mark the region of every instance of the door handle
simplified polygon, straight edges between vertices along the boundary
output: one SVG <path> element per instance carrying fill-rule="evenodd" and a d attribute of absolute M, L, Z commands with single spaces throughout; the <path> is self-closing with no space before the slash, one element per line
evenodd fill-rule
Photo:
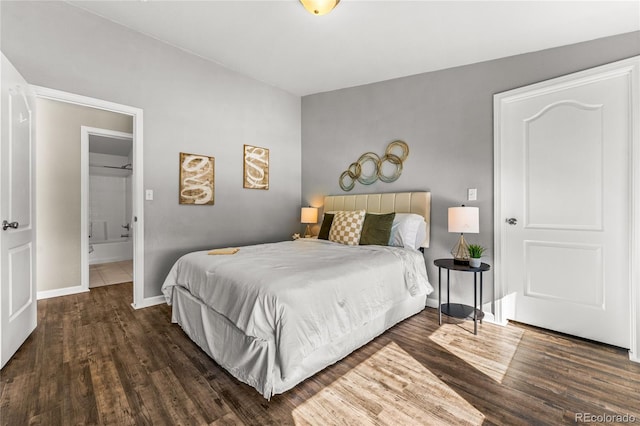
<path fill-rule="evenodd" d="M 2 225 L 2 230 L 5 231 L 9 228 L 18 229 L 19 225 L 19 223 L 17 222 L 8 222 L 7 220 L 3 220 Z"/>
<path fill-rule="evenodd" d="M 508 218 L 504 221 L 508 224 L 511 225 L 516 225 L 517 223 L 517 218 Z"/>

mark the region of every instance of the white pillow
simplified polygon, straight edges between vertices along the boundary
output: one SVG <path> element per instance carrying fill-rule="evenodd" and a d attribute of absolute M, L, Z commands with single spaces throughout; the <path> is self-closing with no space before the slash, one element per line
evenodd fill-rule
<path fill-rule="evenodd" d="M 421 215 L 406 213 L 396 213 L 392 226 L 389 242 L 390 246 L 404 247 L 411 248 L 415 250 L 419 249 L 426 236 L 426 224 L 424 219 Z"/>

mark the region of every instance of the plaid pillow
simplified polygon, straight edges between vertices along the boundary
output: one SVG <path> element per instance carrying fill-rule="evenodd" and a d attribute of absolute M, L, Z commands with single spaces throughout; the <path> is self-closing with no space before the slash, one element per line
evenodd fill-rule
<path fill-rule="evenodd" d="M 342 211 L 336 212 L 333 220 L 329 234 L 329 241 L 337 242 L 342 244 L 351 245 L 358 245 L 360 238 L 365 215 L 365 210 L 359 210 L 357 211 Z"/>

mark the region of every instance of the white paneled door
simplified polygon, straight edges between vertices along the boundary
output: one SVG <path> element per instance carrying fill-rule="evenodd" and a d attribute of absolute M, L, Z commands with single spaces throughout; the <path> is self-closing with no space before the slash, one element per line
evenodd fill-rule
<path fill-rule="evenodd" d="M 1 102 L 0 106 L 1 120 L 0 193 L 0 219 L 2 223 L 0 230 L 0 340 L 1 344 L 0 367 L 4 366 L 36 327 L 36 310 L 37 306 L 35 273 L 34 180 L 33 99 L 28 95 L 29 86 L 7 59 L 2 54 L 1 73 Z"/>
<path fill-rule="evenodd" d="M 617 66 L 607 66 L 496 95 L 497 193 L 501 240 L 500 245 L 501 279 L 506 309 L 504 314 L 506 318 L 626 348 L 630 348 L 630 266 L 631 204 L 630 200 L 632 132 L 632 70 L 637 66 L 626 61 Z"/>

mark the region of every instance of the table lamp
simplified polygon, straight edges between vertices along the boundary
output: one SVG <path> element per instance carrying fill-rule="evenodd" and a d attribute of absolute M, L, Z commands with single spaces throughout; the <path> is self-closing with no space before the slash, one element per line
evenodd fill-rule
<path fill-rule="evenodd" d="M 305 238 L 311 237 L 311 230 L 309 224 L 316 224 L 318 216 L 318 209 L 311 207 L 303 207 L 301 210 L 301 223 L 307 224 L 304 234 Z"/>
<path fill-rule="evenodd" d="M 454 258 L 454 264 L 468 265 L 469 261 L 469 256 L 468 245 L 464 238 L 464 233 L 479 233 L 479 207 L 466 207 L 463 205 L 460 207 L 452 207 L 448 209 L 448 232 L 460 233 L 460 237 L 457 243 L 451 251 Z"/>

